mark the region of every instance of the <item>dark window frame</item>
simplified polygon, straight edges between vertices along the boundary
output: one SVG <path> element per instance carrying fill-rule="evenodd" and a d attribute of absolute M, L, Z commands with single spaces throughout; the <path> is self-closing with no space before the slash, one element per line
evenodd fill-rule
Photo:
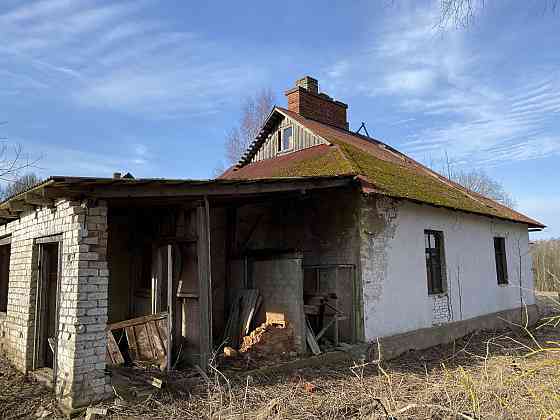
<path fill-rule="evenodd" d="M 428 294 L 431 295 L 436 295 L 446 293 L 446 279 L 444 243 L 444 236 L 442 231 L 430 230 L 424 230 L 425 253 Z"/>
<path fill-rule="evenodd" d="M 11 243 L 10 238 L 5 239 L 7 240 L 0 241 L 0 253 L 6 255 L 1 255 L 0 258 L 0 313 L 7 313 L 8 300 L 9 290 L 9 280 L 11 252 Z M 5 262 L 6 266 L 3 266 Z"/>
<path fill-rule="evenodd" d="M 504 237 L 493 237 L 496 272 L 497 284 L 500 285 L 509 285 L 508 274 L 507 259 L 506 242 Z"/>

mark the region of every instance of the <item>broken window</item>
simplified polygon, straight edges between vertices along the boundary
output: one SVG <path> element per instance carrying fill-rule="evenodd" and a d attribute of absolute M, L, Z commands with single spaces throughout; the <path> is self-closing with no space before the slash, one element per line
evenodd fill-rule
<path fill-rule="evenodd" d="M 11 247 L 9 243 L 5 244 L 1 244 L 0 249 L 0 312 L 7 312 L 8 297 L 9 279 L 9 269 L 10 261 Z"/>
<path fill-rule="evenodd" d="M 428 290 L 430 294 L 438 294 L 444 292 L 444 268 L 443 245 L 443 232 L 437 231 L 425 230 L 425 249 L 427 272 Z"/>
<path fill-rule="evenodd" d="M 499 285 L 507 285 L 508 281 L 507 262 L 505 244 L 505 238 L 501 237 L 494 237 L 494 244 L 496 267 L 497 277 L 497 281 Z"/>

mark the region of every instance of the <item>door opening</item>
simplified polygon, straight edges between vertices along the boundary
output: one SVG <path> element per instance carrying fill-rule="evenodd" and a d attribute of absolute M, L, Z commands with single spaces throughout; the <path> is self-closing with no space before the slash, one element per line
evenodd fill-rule
<path fill-rule="evenodd" d="M 58 322 L 58 294 L 59 272 L 59 242 L 39 244 L 39 268 L 37 302 L 35 361 L 34 369 L 45 368 L 55 369 Z"/>

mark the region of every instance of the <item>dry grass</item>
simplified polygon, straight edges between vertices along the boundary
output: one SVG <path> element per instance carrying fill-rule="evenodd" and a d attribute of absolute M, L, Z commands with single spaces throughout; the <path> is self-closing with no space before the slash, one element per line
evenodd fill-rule
<path fill-rule="evenodd" d="M 560 349 L 559 318 L 548 318 L 537 328 L 530 329 L 518 328 L 497 332 L 482 332 L 468 336 L 452 344 L 418 352 L 413 352 L 392 361 L 377 363 L 357 363 L 353 366 L 335 365 L 301 369 L 290 373 L 277 373 L 268 377 L 240 375 L 229 379 L 216 369 L 207 382 L 202 381 L 185 393 L 175 388 L 162 391 L 138 402 L 124 405 L 107 404 L 111 418 L 118 419 L 196 419 L 410 419 L 560 419 Z M 3 415 L 12 419 L 18 414 L 34 413 L 38 404 L 50 408 L 53 400 L 37 394 L 28 405 L 36 405 L 24 412 L 15 399 L 20 388 L 27 396 L 32 395 L 29 390 L 38 386 L 27 383 L 0 398 Z M 7 376 L 19 375 L 18 384 L 22 379 L 22 375 L 11 373 Z M 0 379 L 3 383 L 6 374 L 3 366 L 4 375 Z"/>

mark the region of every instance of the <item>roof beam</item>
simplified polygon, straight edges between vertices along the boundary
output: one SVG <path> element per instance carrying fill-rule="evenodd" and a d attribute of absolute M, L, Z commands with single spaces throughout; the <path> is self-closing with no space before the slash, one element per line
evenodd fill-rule
<path fill-rule="evenodd" d="M 34 210 L 35 207 L 26 203 L 25 201 L 21 200 L 12 200 L 8 202 L 8 206 L 11 212 L 23 212 L 27 211 Z"/>
<path fill-rule="evenodd" d="M 0 218 L 3 219 L 17 219 L 18 217 L 18 215 L 10 212 L 8 209 L 3 208 L 1 209 L 0 210 Z"/>
<path fill-rule="evenodd" d="M 73 190 L 74 196 L 80 193 L 92 198 L 141 198 L 145 197 L 158 198 L 183 197 L 222 196 L 226 195 L 241 196 L 254 194 L 273 193 L 304 190 L 331 188 L 346 186 L 353 182 L 353 177 L 338 177 L 326 179 L 297 179 L 249 181 L 238 181 L 215 183 L 209 185 L 188 183 L 173 185 L 168 185 L 155 183 L 151 185 L 120 184 L 113 186 L 90 187 L 85 191 Z"/>
<path fill-rule="evenodd" d="M 37 193 L 29 192 L 24 194 L 24 198 L 25 202 L 31 205 L 38 206 L 51 206 L 54 204 L 53 200 L 47 198 L 42 195 L 41 195 Z"/>

